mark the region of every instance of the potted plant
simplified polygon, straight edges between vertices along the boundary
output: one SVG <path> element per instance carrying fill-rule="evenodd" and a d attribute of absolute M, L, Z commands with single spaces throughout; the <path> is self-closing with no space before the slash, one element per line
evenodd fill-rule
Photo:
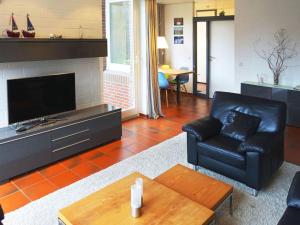
<path fill-rule="evenodd" d="M 259 57 L 266 61 L 270 70 L 272 71 L 273 75 L 274 85 L 278 85 L 280 77 L 284 71 L 288 68 L 288 63 L 291 59 L 297 55 L 296 46 L 296 44 L 291 41 L 287 33 L 287 29 L 279 29 L 274 35 L 272 42 L 268 44 L 271 46 L 267 49 L 265 46 L 269 46 L 268 45 L 264 45 L 264 47 L 258 50 L 257 47 L 258 42 L 256 42 L 255 47 L 255 51 Z"/>

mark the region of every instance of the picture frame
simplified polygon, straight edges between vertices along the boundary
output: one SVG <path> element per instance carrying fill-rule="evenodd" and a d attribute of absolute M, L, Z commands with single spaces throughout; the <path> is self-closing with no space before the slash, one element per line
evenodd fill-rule
<path fill-rule="evenodd" d="M 174 44 L 176 45 L 180 45 L 184 44 L 184 36 L 174 36 Z"/>
<path fill-rule="evenodd" d="M 184 31 L 183 28 L 184 30 L 183 26 L 175 26 L 174 29 L 174 35 L 183 35 L 184 33 Z"/>
<path fill-rule="evenodd" d="M 174 18 L 174 26 L 183 26 L 184 24 L 184 18 Z"/>

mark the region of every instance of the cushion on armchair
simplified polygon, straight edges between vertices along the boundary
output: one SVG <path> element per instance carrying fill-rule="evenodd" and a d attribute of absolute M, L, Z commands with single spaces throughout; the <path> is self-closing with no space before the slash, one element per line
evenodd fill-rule
<path fill-rule="evenodd" d="M 290 187 L 289 192 L 287 199 L 287 203 L 289 207 L 295 207 L 300 209 L 300 171 L 298 172 L 297 172 L 293 179 L 292 183 Z"/>
<path fill-rule="evenodd" d="M 221 131 L 221 134 L 228 137 L 241 141 L 244 141 L 251 136 L 256 133 L 258 127 L 261 120 L 259 117 L 254 116 L 239 112 L 235 110 L 230 110 L 225 116 L 224 125 Z"/>
<path fill-rule="evenodd" d="M 258 152 L 263 154 L 267 154 L 271 152 L 277 144 L 278 143 L 280 142 L 280 135 L 276 133 L 263 132 L 259 132 L 252 136 L 244 142 L 241 143 L 238 149 L 239 152 Z"/>
<path fill-rule="evenodd" d="M 219 134 L 220 131 L 222 127 L 222 123 L 219 120 L 209 116 L 195 121 L 194 121 L 183 126 L 182 130 L 195 136 L 201 142 L 206 140 L 207 139 L 216 135 Z"/>

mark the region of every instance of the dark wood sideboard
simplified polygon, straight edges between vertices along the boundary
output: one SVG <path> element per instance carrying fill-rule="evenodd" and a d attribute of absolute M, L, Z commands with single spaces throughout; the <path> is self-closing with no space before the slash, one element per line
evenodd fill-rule
<path fill-rule="evenodd" d="M 287 86 L 275 85 L 265 84 L 261 84 L 254 82 L 244 82 L 242 83 L 241 84 L 241 94 L 251 96 L 257 97 L 284 102 L 287 104 L 287 125 L 298 127 L 300 127 L 300 91 L 296 90 L 295 90 L 291 87 Z"/>
<path fill-rule="evenodd" d="M 73 155 L 121 138 L 122 134 L 121 115 L 121 109 L 104 104 L 98 106 L 66 113 L 60 116 L 61 120 L 55 123 L 44 126 L 39 126 L 24 132 L 18 133 L 10 127 L 5 127 L 0 129 L 0 182 L 3 182 L 16 176 L 46 165 Z"/>

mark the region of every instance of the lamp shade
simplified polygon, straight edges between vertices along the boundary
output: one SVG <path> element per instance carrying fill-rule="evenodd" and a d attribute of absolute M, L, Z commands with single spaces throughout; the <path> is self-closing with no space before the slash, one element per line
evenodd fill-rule
<path fill-rule="evenodd" d="M 165 37 L 161 36 L 159 36 L 157 40 L 157 48 L 160 49 L 168 49 L 168 45 Z"/>

